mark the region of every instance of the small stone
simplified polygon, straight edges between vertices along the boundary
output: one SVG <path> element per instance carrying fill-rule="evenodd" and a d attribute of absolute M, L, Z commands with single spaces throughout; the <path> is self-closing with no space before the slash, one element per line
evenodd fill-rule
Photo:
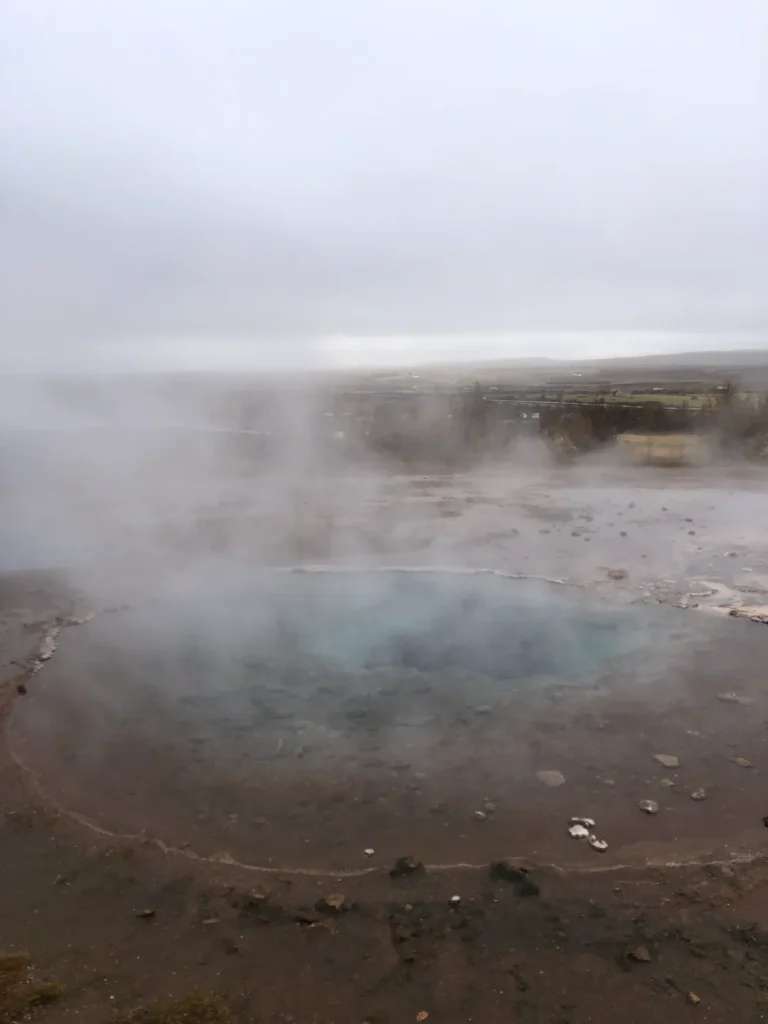
<path fill-rule="evenodd" d="M 653 757 L 658 763 L 667 768 L 678 768 L 680 765 L 680 760 L 678 756 L 669 754 L 654 754 Z"/>
<path fill-rule="evenodd" d="M 340 913 L 348 908 L 345 895 L 341 893 L 333 893 L 322 897 L 318 901 L 316 905 L 316 909 L 321 912 Z"/>
<path fill-rule="evenodd" d="M 489 814 L 494 814 L 497 808 L 496 805 L 493 801 L 488 800 L 484 800 L 483 805 L 483 809 Z"/>
<path fill-rule="evenodd" d="M 660 785 L 666 788 L 672 788 L 676 786 L 676 782 L 672 779 L 665 777 L 658 781 Z"/>
<path fill-rule="evenodd" d="M 390 871 L 390 877 L 395 878 L 408 876 L 425 872 L 424 864 L 411 856 L 405 856 L 397 859 L 394 866 Z"/>
<path fill-rule="evenodd" d="M 428 1020 L 430 1015 L 428 1011 L 424 1010 L 420 1010 L 416 1015 L 416 1021 L 420 1024 Z"/>
<path fill-rule="evenodd" d="M 156 910 L 151 908 L 145 908 L 145 909 L 138 911 L 135 916 L 141 919 L 153 919 L 156 915 Z"/>
<path fill-rule="evenodd" d="M 259 906 L 267 902 L 269 898 L 270 892 L 262 887 L 254 887 L 249 890 L 247 896 L 247 903 L 253 906 Z"/>
<path fill-rule="evenodd" d="M 19 683 L 16 688 L 17 694 L 22 695 L 26 695 L 28 691 L 26 685 L 23 683 Z"/>
<path fill-rule="evenodd" d="M 482 715 L 487 715 L 492 713 L 493 709 L 492 705 L 478 705 L 473 708 L 475 714 Z"/>
<path fill-rule="evenodd" d="M 450 897 L 449 903 L 452 905 L 456 905 L 460 904 L 461 900 L 461 895 L 455 894 Z"/>
<path fill-rule="evenodd" d="M 554 770 L 542 770 L 535 773 L 536 777 L 545 785 L 551 788 L 559 787 L 565 783 L 566 777 L 560 771 Z"/>
<path fill-rule="evenodd" d="M 645 799 L 639 802 L 638 806 L 643 812 L 650 815 L 656 815 L 659 811 L 659 804 L 655 800 Z"/>
<path fill-rule="evenodd" d="M 599 852 L 603 852 L 607 851 L 608 847 L 607 841 L 603 840 L 593 834 L 588 836 L 588 842 L 591 848 Z"/>
<path fill-rule="evenodd" d="M 739 756 L 733 758 L 733 763 L 741 767 L 745 768 L 749 768 L 753 767 L 752 763 L 749 759 Z"/>
<path fill-rule="evenodd" d="M 580 824 L 574 824 L 568 827 L 568 834 L 573 838 L 580 839 L 588 839 L 590 835 L 588 828 Z"/>
<path fill-rule="evenodd" d="M 475 810 L 473 813 L 473 817 L 478 821 L 483 821 L 487 820 L 487 815 L 485 811 L 479 810 Z"/>
<path fill-rule="evenodd" d="M 650 963 L 652 959 L 650 952 L 645 945 L 639 945 L 628 952 L 628 958 L 638 963 Z"/>
<path fill-rule="evenodd" d="M 373 848 L 366 848 L 363 852 L 366 857 L 371 857 L 375 855 L 375 849 Z"/>
<path fill-rule="evenodd" d="M 697 801 L 701 801 L 707 799 L 707 791 L 702 787 L 696 789 L 690 793 L 690 799 Z"/>
<path fill-rule="evenodd" d="M 618 581 L 623 580 L 627 578 L 628 574 L 627 570 L 623 569 L 608 569 L 606 574 L 610 579 Z"/>
<path fill-rule="evenodd" d="M 687 1002 L 691 1005 L 695 1006 L 701 1004 L 701 999 L 694 991 L 689 991 L 686 996 Z"/>

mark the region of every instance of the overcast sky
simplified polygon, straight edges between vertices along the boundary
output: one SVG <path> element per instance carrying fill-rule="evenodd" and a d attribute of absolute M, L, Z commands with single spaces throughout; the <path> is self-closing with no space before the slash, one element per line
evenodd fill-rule
<path fill-rule="evenodd" d="M 763 0 L 180 0 L 4 0 L 0 22 L 0 117 L 3 124 L 0 366 L 70 368 L 339 364 L 526 355 L 587 356 L 687 348 L 763 346 L 768 340 L 765 82 L 759 80 L 768 20 Z"/>

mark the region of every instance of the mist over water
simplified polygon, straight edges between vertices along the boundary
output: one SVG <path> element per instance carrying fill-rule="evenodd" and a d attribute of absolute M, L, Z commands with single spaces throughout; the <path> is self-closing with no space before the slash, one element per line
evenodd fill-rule
<path fill-rule="evenodd" d="M 106 612 L 68 633 L 37 687 L 38 698 L 17 707 L 13 720 L 14 745 L 22 757 L 57 774 L 56 788 L 70 803 L 109 822 L 209 843 L 229 838 L 252 856 L 260 849 L 260 814 L 282 829 L 290 820 L 313 833 L 328 816 L 341 815 L 338 835 L 350 843 L 364 826 L 359 814 L 339 807 L 339 792 L 378 794 L 392 806 L 381 810 L 387 828 L 415 802 L 445 798 L 453 775 L 471 760 L 476 785 L 524 787 L 531 770 L 524 722 L 573 694 L 615 690 L 640 702 L 644 688 L 689 663 L 680 640 L 683 623 L 660 610 L 613 608 L 574 589 L 490 575 L 440 571 L 280 571 L 219 565 L 151 581 L 142 604 Z M 268 837 L 271 844 L 287 842 L 291 832 Z"/>

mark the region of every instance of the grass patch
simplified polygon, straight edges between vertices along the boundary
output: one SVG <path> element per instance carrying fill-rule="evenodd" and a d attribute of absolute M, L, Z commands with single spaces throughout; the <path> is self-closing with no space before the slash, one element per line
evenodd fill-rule
<path fill-rule="evenodd" d="M 20 982 L 26 975 L 27 970 L 31 967 L 31 960 L 29 956 L 25 954 L 18 953 L 16 954 L 0 954 L 0 996 L 10 987 L 14 986 Z"/>
<path fill-rule="evenodd" d="M 32 986 L 27 993 L 26 1001 L 28 1006 L 32 1008 L 50 1005 L 59 1001 L 63 996 L 64 992 L 63 987 L 55 983 L 43 983 L 36 986 Z"/>
<path fill-rule="evenodd" d="M 121 1024 L 231 1024 L 232 1016 L 228 1006 L 220 996 L 214 993 L 202 993 L 198 992 L 178 999 L 160 1002 L 138 1009 L 122 1020 Z"/>
<path fill-rule="evenodd" d="M 0 1024 L 9 1024 L 29 1015 L 31 1011 L 58 1002 L 64 994 L 63 988 L 58 984 L 49 982 L 36 982 L 34 979 L 31 959 L 27 954 L 16 953 L 14 954 L 0 954 Z"/>

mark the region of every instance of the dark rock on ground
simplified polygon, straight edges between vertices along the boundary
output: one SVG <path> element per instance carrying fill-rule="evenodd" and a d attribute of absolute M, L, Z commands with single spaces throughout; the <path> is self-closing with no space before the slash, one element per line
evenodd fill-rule
<path fill-rule="evenodd" d="M 533 881 L 525 868 L 518 867 L 505 860 L 491 863 L 489 872 L 492 879 L 505 881 L 515 885 L 517 894 L 521 896 L 538 896 L 540 892 L 538 884 Z"/>
<path fill-rule="evenodd" d="M 399 857 L 390 871 L 390 877 L 395 878 L 401 878 L 425 873 L 425 867 L 422 862 L 411 856 Z"/>

